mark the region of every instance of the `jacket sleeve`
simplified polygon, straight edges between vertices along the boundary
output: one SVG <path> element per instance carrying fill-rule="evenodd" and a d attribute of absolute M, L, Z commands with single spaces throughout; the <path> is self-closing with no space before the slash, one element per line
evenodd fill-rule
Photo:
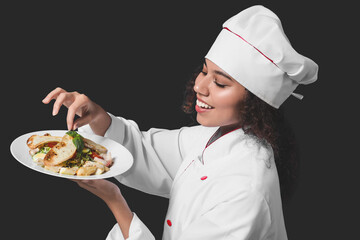
<path fill-rule="evenodd" d="M 271 225 L 271 217 L 268 205 L 264 198 L 259 193 L 243 191 L 242 193 L 230 196 L 219 203 L 203 212 L 200 217 L 194 220 L 182 233 L 178 240 L 196 240 L 200 239 L 223 240 L 227 240 L 268 239 L 269 230 Z"/>
<path fill-rule="evenodd" d="M 129 237 L 125 240 L 155 240 L 154 236 L 152 234 L 142 221 L 141 221 L 135 213 L 133 213 L 133 217 L 129 230 Z M 107 240 L 124 240 L 121 230 L 117 222 L 109 233 L 106 239 Z"/>
<path fill-rule="evenodd" d="M 134 121 L 125 119 L 120 117 L 116 117 L 110 114 L 112 120 L 111 124 L 104 136 L 118 142 L 128 149 L 133 156 L 134 160 L 133 166 L 125 173 L 115 177 L 121 183 L 128 186 L 150 194 L 156 195 L 168 198 L 173 180 L 182 161 L 181 148 L 179 140 L 182 129 L 174 130 L 169 130 L 152 128 L 147 131 L 140 131 L 138 126 Z M 87 125 L 80 128 L 78 132 L 92 132 L 90 127 Z"/>

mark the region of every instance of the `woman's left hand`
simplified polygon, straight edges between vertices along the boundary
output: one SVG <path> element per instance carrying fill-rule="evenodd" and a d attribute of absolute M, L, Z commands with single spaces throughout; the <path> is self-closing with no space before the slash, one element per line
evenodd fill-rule
<path fill-rule="evenodd" d="M 115 184 L 107 180 L 101 179 L 97 179 L 99 180 L 72 180 L 75 182 L 81 187 L 87 190 L 102 199 L 105 203 L 109 204 L 122 198 L 121 192 L 118 186 Z"/>
<path fill-rule="evenodd" d="M 75 182 L 81 187 L 87 190 L 102 199 L 108 206 L 112 212 L 116 219 L 118 223 L 123 235 L 125 239 L 128 238 L 130 225 L 133 217 L 133 214 L 126 202 L 120 191 L 119 187 L 115 184 L 107 180 L 100 179 L 98 180 L 72 180 Z"/>

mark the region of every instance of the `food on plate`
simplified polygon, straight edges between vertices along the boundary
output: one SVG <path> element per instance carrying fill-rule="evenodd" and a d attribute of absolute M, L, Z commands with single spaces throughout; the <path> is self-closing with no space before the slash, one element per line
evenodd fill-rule
<path fill-rule="evenodd" d="M 54 146 L 48 151 L 43 160 L 45 166 L 55 166 L 60 164 L 70 159 L 75 155 L 76 155 L 77 149 L 73 142 L 73 137 L 67 134 L 65 134 L 61 141 Z"/>
<path fill-rule="evenodd" d="M 62 137 L 56 136 L 52 136 L 49 134 L 45 134 L 44 136 L 40 136 L 36 135 L 31 136 L 27 141 L 27 144 L 30 149 L 35 149 L 46 144 L 53 143 L 57 143 L 61 141 Z"/>
<path fill-rule="evenodd" d="M 107 149 L 103 146 L 96 143 L 88 139 L 84 138 L 83 137 L 84 145 L 84 146 L 91 149 L 95 149 L 97 152 L 102 153 L 107 153 Z"/>
<path fill-rule="evenodd" d="M 110 152 L 103 146 L 83 137 L 75 131 L 68 131 L 63 137 L 53 136 L 46 134 L 44 136 L 36 135 L 31 136 L 27 141 L 27 144 L 30 149 L 29 153 L 32 157 L 33 161 L 47 170 L 62 174 L 82 176 L 97 175 L 102 174 L 110 170 L 113 162 Z"/>

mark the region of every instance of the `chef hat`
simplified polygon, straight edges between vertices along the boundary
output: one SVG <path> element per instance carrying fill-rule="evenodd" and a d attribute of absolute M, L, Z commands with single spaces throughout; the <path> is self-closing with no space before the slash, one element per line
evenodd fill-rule
<path fill-rule="evenodd" d="M 205 57 L 213 62 L 246 88 L 261 99 L 277 109 L 291 94 L 300 99 L 302 95 L 293 92 L 299 84 L 309 84 L 317 80 L 318 65 L 310 59 L 297 53 L 292 47 L 284 32 L 279 18 L 270 10 L 262 6 L 253 6 L 242 11 L 229 19 L 223 24 L 223 28 L 214 43 Z"/>

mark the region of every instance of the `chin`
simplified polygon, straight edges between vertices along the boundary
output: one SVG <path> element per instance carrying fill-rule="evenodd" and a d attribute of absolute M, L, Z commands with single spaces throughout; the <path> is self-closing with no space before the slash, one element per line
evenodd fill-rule
<path fill-rule="evenodd" d="M 200 118 L 198 114 L 197 116 L 197 122 L 201 125 L 207 127 L 218 127 L 219 125 L 211 121 L 207 121 L 207 120 L 201 117 Z"/>
<path fill-rule="evenodd" d="M 239 120 L 235 120 L 233 119 L 229 120 L 227 119 L 211 118 L 207 118 L 203 117 L 198 114 L 196 118 L 197 122 L 203 126 L 208 127 L 223 127 L 230 126 L 239 125 Z"/>

